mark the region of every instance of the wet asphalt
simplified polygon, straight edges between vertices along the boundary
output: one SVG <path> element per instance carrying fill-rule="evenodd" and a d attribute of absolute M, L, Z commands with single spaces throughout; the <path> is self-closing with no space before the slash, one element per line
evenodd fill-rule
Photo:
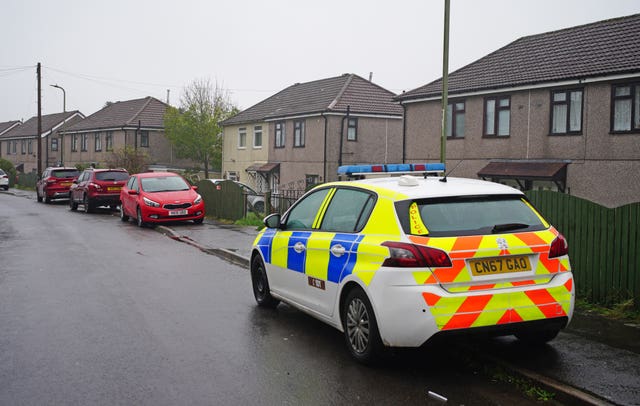
<path fill-rule="evenodd" d="M 570 325 L 549 344 L 539 348 L 526 347 L 513 337 L 498 338 L 475 350 L 479 356 L 485 356 L 520 375 L 538 382 L 542 386 L 561 393 L 564 398 L 579 404 L 597 404 L 640 405 L 640 326 L 627 324 L 616 320 L 610 320 L 594 314 L 576 313 Z M 177 224 L 157 229 L 177 240 L 190 244 L 202 250 L 227 259 L 248 269 L 252 243 L 259 231 L 254 227 L 227 225 L 207 219 L 201 227 Z"/>
<path fill-rule="evenodd" d="M 501 364 L 513 372 L 538 382 L 542 386 L 562 394 L 570 403 L 587 404 L 640 405 L 640 327 L 592 314 L 576 313 L 570 325 L 552 342 L 540 348 L 525 347 L 513 337 L 499 338 L 474 348 L 479 356 L 485 356 Z M 254 227 L 228 225 L 206 219 L 203 225 L 197 226 L 180 223 L 157 227 L 156 230 L 179 242 L 185 243 L 248 269 L 251 246 L 259 231 Z M 12 189 L 12 193 L 20 195 L 31 193 Z"/>

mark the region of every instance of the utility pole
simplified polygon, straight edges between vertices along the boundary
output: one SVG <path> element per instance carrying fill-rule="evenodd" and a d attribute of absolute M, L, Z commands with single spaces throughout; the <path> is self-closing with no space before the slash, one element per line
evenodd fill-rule
<path fill-rule="evenodd" d="M 42 129 L 41 99 L 41 63 L 38 63 L 37 66 L 37 126 L 37 175 L 40 176 L 42 172 L 42 143 L 41 139 Z"/>
<path fill-rule="evenodd" d="M 444 32 L 443 57 L 442 95 L 442 119 L 441 152 L 440 162 L 444 164 L 446 161 L 446 151 L 447 129 L 447 117 L 448 95 L 448 70 L 449 48 L 449 27 L 450 5 L 450 0 L 445 0 Z"/>

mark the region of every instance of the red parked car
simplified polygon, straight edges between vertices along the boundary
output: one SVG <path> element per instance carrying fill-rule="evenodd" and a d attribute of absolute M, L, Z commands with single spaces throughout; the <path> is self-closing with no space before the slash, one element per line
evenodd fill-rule
<path fill-rule="evenodd" d="M 136 219 L 138 226 L 142 227 L 148 224 L 156 223 L 191 220 L 197 224 L 202 223 L 205 215 L 205 209 L 202 197 L 196 191 L 198 186 L 191 186 L 182 176 L 168 172 L 151 172 L 132 175 L 120 193 L 121 204 L 120 209 L 121 220 L 125 222 L 131 217 Z"/>
<path fill-rule="evenodd" d="M 71 167 L 48 167 L 43 172 L 42 176 L 37 182 L 36 186 L 37 200 L 39 202 L 45 201 L 45 203 L 50 203 L 51 199 L 68 198 L 70 187 L 79 174 L 79 170 Z"/>
<path fill-rule="evenodd" d="M 120 191 L 125 184 L 129 176 L 128 172 L 124 169 L 102 169 L 88 168 L 81 173 L 77 180 L 74 180 L 69 193 L 69 201 L 71 210 L 76 210 L 79 204 L 83 205 L 85 212 L 89 213 L 99 206 L 108 206 L 114 209 L 120 204 Z"/>

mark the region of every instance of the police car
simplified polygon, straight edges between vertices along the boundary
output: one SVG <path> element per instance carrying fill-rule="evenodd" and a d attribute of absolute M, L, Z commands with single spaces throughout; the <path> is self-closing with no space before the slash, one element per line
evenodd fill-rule
<path fill-rule="evenodd" d="M 340 174 L 358 178 L 364 173 L 400 172 L 404 175 L 333 182 L 317 186 L 302 197 L 283 215 L 274 214 L 264 219 L 266 226 L 252 244 L 251 275 L 255 299 L 260 307 L 274 307 L 283 301 L 343 331 L 349 351 L 357 360 L 366 363 L 374 361 L 389 347 L 418 347 L 434 336 L 463 332 L 479 332 L 515 336 L 528 343 L 543 343 L 552 339 L 571 321 L 574 305 L 574 288 L 566 239 L 536 211 L 521 191 L 504 185 L 479 180 L 426 175 L 444 172 L 443 164 L 404 164 L 400 165 L 363 165 L 340 167 Z"/>

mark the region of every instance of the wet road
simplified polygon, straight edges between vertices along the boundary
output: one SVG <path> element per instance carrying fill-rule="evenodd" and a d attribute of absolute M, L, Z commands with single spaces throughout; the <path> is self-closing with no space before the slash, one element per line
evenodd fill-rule
<path fill-rule="evenodd" d="M 467 360 L 469 356 L 454 349 L 448 352 L 441 348 L 402 352 L 387 365 L 376 368 L 362 367 L 350 358 L 339 332 L 283 304 L 274 311 L 259 310 L 254 303 L 247 271 L 170 239 L 150 229 L 139 229 L 132 223 L 122 223 L 108 211 L 92 214 L 68 211 L 66 203 L 47 205 L 0 193 L 0 405 L 38 405 L 139 404 L 143 405 L 279 404 L 441 404 L 426 395 L 429 390 L 449 398 L 449 404 L 536 404 L 512 387 L 493 382 L 477 371 L 482 367 Z"/>

